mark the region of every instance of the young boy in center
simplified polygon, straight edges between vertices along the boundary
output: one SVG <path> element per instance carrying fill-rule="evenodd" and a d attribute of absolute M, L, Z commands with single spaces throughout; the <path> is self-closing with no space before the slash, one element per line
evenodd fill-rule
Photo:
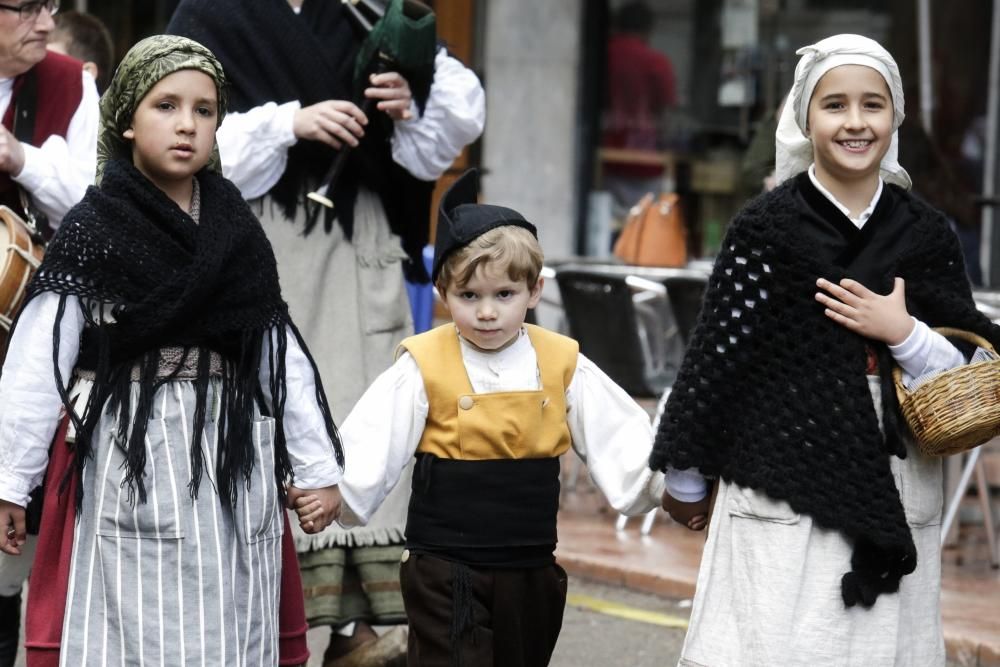
<path fill-rule="evenodd" d="M 587 464 L 594 480 L 617 511 L 637 515 L 657 506 L 664 478 L 644 465 L 651 447 L 650 420 L 642 408 L 579 351 L 576 341 L 524 322 L 525 314 L 541 299 L 543 257 L 534 226 L 510 208 L 477 204 L 478 174 L 471 170 L 460 178 L 441 201 L 432 278 L 454 322 L 402 341 L 395 364 L 373 383 L 349 415 L 341 431 L 346 450 L 356 450 L 340 487 L 345 501 L 345 524 L 365 523 L 393 487 L 407 462 L 416 456 L 401 575 L 402 590 L 410 626 L 408 657 L 410 665 L 497 665 L 530 667 L 547 665 L 561 628 L 567 577 L 554 559 L 561 455 L 572 447 Z M 299 507 L 300 520 L 308 521 L 309 504 Z"/>

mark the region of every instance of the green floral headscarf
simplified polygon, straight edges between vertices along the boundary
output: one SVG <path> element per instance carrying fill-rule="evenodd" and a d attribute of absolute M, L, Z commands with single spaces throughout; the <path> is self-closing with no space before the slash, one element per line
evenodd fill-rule
<path fill-rule="evenodd" d="M 96 182 L 100 184 L 106 163 L 113 159 L 126 159 L 131 161 L 132 145 L 122 134 L 130 126 L 134 113 L 142 99 L 155 84 L 165 77 L 179 70 L 192 69 L 205 73 L 215 81 L 218 94 L 218 111 L 217 122 L 220 126 L 227 106 L 226 81 L 221 64 L 209 50 L 194 40 L 174 35 L 156 35 L 140 41 L 129 50 L 118 67 L 109 87 L 100 100 L 100 127 L 98 141 L 97 170 Z M 216 142 L 207 167 L 221 173 L 221 162 Z"/>

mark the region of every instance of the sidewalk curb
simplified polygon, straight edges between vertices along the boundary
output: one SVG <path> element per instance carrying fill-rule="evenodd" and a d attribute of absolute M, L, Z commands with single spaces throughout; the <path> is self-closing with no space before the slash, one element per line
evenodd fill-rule
<path fill-rule="evenodd" d="M 689 599 L 693 597 L 695 588 L 694 583 L 681 578 L 671 577 L 666 574 L 652 573 L 638 568 L 613 567 L 598 559 L 593 559 L 577 554 L 567 554 L 559 553 L 557 562 L 571 575 L 605 584 L 624 587 L 634 591 L 654 594 L 667 597 Z"/>

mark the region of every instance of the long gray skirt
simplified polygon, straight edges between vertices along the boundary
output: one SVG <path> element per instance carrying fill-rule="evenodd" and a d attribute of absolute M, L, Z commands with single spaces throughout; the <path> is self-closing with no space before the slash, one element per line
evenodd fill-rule
<path fill-rule="evenodd" d="M 214 463 L 218 441 L 214 422 L 207 423 L 202 444 L 205 465 L 196 500 L 190 495 L 192 423 L 196 395 L 191 382 L 174 380 L 158 389 L 146 435 L 145 504 L 130 503 L 121 450 L 113 443 L 117 427 L 115 415 L 104 415 L 95 436 L 94 458 L 83 469 L 84 500 L 76 524 L 60 665 L 77 667 L 84 665 L 276 665 L 278 661 L 278 608 L 281 567 L 282 510 L 276 491 L 273 462 L 274 421 L 256 417 L 253 430 L 255 465 L 249 491 L 241 485 L 235 509 L 222 502 L 216 490 Z M 209 391 L 209 420 L 214 418 L 219 385 L 214 382 Z"/>
<path fill-rule="evenodd" d="M 773 499 L 763 493 L 721 481 L 699 573 L 689 628 L 678 666 L 683 667 L 777 666 L 788 667 L 941 667 L 946 663 L 940 613 L 940 527 L 942 507 L 941 460 L 925 457 L 909 442 L 906 460 L 891 457 L 890 464 L 918 554 L 916 571 L 902 578 L 898 593 L 880 595 L 873 608 L 845 607 L 840 592 L 840 579 L 850 563 L 853 545 L 838 532 L 819 528 L 808 515 L 799 515 L 786 502 Z M 881 390 L 877 378 L 868 379 L 876 410 L 881 420 Z"/>
<path fill-rule="evenodd" d="M 303 236 L 306 222 L 305 207 L 299 207 L 294 222 L 283 217 L 277 205 L 266 197 L 255 207 L 274 250 L 284 297 L 318 367 L 335 421 L 340 424 L 371 382 L 392 364 L 397 344 L 414 330 L 401 265 L 406 256 L 398 236 L 392 233 L 380 199 L 364 188 L 355 201 L 353 237 L 346 240 L 338 223 L 327 234 L 321 225 L 308 236 Z M 375 623 L 396 623 L 403 617 L 403 602 L 398 586 L 399 560 L 403 547 L 412 466 L 407 467 L 398 483 L 366 526 L 347 530 L 335 525 L 318 534 L 305 535 L 292 515 L 291 523 L 304 579 L 307 617 L 311 625 L 328 624 L 336 627 L 360 618 Z"/>

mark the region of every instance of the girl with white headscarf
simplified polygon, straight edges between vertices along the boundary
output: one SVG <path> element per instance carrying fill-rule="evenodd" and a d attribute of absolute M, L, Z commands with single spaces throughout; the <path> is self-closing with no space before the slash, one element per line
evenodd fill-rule
<path fill-rule="evenodd" d="M 893 363 L 911 378 L 965 363 L 962 354 L 929 327 L 952 326 L 1000 343 L 1000 329 L 976 311 L 958 243 L 943 215 L 908 193 L 909 177 L 896 160 L 896 131 L 904 117 L 902 86 L 895 61 L 878 43 L 859 35 L 837 35 L 797 51 L 802 56 L 777 130 L 777 189 L 750 202 L 732 223 L 717 260 L 698 325 L 661 420 L 650 465 L 669 474 L 664 507 L 691 528 L 701 528 L 710 502 L 693 482 L 699 475 L 720 480 L 680 665 L 944 665 L 945 657 L 939 612 L 941 463 L 921 455 L 902 426 L 891 380 Z"/>

